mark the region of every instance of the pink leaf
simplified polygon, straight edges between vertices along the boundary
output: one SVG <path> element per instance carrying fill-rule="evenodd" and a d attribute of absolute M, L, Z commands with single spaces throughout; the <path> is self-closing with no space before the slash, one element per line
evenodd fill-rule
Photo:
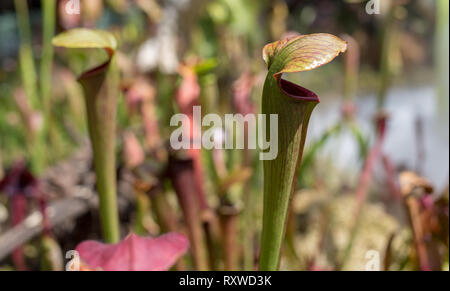
<path fill-rule="evenodd" d="M 79 244 L 76 249 L 79 253 L 82 260 L 85 264 L 94 269 L 100 268 L 106 271 L 161 271 L 168 270 L 187 250 L 189 246 L 188 240 L 184 235 L 176 233 L 169 233 L 156 238 L 148 237 L 140 237 L 134 234 L 131 234 L 119 243 L 115 244 L 106 244 L 95 241 L 86 241 Z"/>
<path fill-rule="evenodd" d="M 200 84 L 199 86 L 197 76 L 191 67 L 184 66 L 180 66 L 180 74 L 182 77 L 182 82 L 177 92 L 176 97 L 176 101 L 178 105 L 181 112 L 188 115 L 192 114 L 192 107 L 199 104 L 200 88 Z"/>
<path fill-rule="evenodd" d="M 143 163 L 145 159 L 145 154 L 138 139 L 134 133 L 130 131 L 126 131 L 124 135 L 124 146 L 123 155 L 124 161 L 128 168 L 132 169 L 137 167 Z"/>

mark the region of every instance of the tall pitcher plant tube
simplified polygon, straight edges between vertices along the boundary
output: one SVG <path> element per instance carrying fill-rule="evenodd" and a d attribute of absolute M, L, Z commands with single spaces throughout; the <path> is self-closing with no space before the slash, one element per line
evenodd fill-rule
<path fill-rule="evenodd" d="M 119 72 L 117 68 L 115 57 L 116 41 L 113 35 L 105 31 L 84 29 L 72 29 L 53 38 L 53 45 L 68 48 L 96 48 L 105 49 L 108 54 L 108 60 L 100 65 L 83 73 L 78 79 L 84 91 L 88 124 L 89 133 L 93 151 L 97 190 L 99 195 L 100 205 L 100 216 L 104 240 L 108 243 L 115 243 L 119 241 L 119 224 L 116 191 L 115 146 L 115 126 L 117 99 L 119 92 Z"/>
<path fill-rule="evenodd" d="M 279 152 L 277 157 L 273 160 L 264 161 L 264 202 L 261 250 L 259 269 L 266 271 L 277 270 L 279 265 L 280 249 L 283 237 L 290 198 L 295 187 L 296 176 L 301 159 L 307 131 L 308 124 L 312 111 L 319 102 L 318 96 L 312 92 L 304 88 L 283 79 L 281 74 L 306 71 L 314 69 L 331 61 L 340 53 L 345 51 L 347 47 L 346 42 L 330 34 L 313 34 L 307 35 L 294 36 L 269 44 L 264 48 L 263 55 L 269 71 L 264 86 L 262 101 L 262 113 L 267 115 L 274 114 L 278 115 L 279 124 L 278 133 L 278 144 Z M 270 124 L 266 123 L 266 136 L 270 135 Z"/>

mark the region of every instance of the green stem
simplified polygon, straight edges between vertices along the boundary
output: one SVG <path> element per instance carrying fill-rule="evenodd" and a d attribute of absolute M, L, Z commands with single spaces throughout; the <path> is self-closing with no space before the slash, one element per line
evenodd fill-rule
<path fill-rule="evenodd" d="M 116 129 L 117 102 L 120 91 L 120 75 L 115 54 L 117 42 L 113 35 L 103 30 L 92 30 L 79 28 L 64 32 L 53 38 L 52 42 L 54 46 L 70 48 L 81 48 L 88 49 L 100 48 L 106 50 L 109 59 L 104 63 L 90 70 L 84 72 L 78 79 L 84 92 L 89 134 L 91 142 L 96 176 L 96 185 L 99 197 L 100 218 L 104 240 L 108 243 L 117 243 L 120 237 L 116 187 L 116 174 L 115 151 Z"/>
<path fill-rule="evenodd" d="M 255 212 L 255 208 L 257 205 L 256 201 L 257 199 L 255 191 L 251 191 L 247 185 L 244 187 L 247 191 L 244 199 L 243 220 L 242 228 L 243 238 L 244 243 L 243 246 L 243 271 L 250 271 L 254 270 L 255 266 L 254 238 L 255 234 L 254 223 Z"/>
<path fill-rule="evenodd" d="M 151 207 L 156 217 L 158 224 L 160 227 L 161 233 L 174 232 L 179 232 L 178 218 L 172 206 L 167 199 L 166 195 L 169 195 L 164 191 L 158 191 L 158 192 L 150 194 L 151 200 Z M 179 260 L 175 266 L 175 270 L 180 271 L 186 271 L 186 264 L 184 260 Z"/>
<path fill-rule="evenodd" d="M 97 190 L 99 195 L 101 224 L 104 238 L 107 243 L 115 243 L 119 241 L 119 223 L 117 202 L 116 185 L 115 148 L 115 129 L 116 111 L 119 77 L 114 55 L 109 64 L 104 64 L 108 67 L 100 67 L 82 75 L 79 80 L 85 92 L 86 109 L 88 120 L 88 127 L 93 151 Z"/>
<path fill-rule="evenodd" d="M 149 199 L 145 192 L 139 189 L 135 188 L 134 191 L 135 196 L 136 210 L 135 217 L 133 225 L 134 233 L 140 235 L 144 236 L 148 234 L 148 231 L 145 225 L 145 221 L 148 216 L 150 210 L 151 204 Z"/>
<path fill-rule="evenodd" d="M 393 4 L 389 11 L 384 20 L 382 34 L 382 47 L 380 65 L 380 84 L 377 99 L 377 107 L 379 111 L 384 107 L 388 92 L 390 86 L 391 86 L 393 77 L 396 69 L 395 66 L 396 65 L 393 61 L 395 56 L 394 54 L 398 49 L 398 21 L 395 16 L 395 13 L 397 9 L 397 4 Z"/>
<path fill-rule="evenodd" d="M 4 176 L 4 172 L 3 165 L 2 154 L 1 143 L 0 146 L 0 181 Z"/>
<path fill-rule="evenodd" d="M 303 101 L 295 100 L 282 92 L 280 88 L 284 86 L 301 90 L 300 87 L 286 81 L 280 81 L 280 87 L 274 75 L 283 69 L 283 63 L 275 61 L 270 68 L 265 84 L 262 102 L 262 113 L 267 115 L 272 114 L 277 114 L 279 119 L 278 138 L 278 155 L 275 160 L 264 161 L 264 207 L 261 252 L 259 269 L 266 271 L 278 270 L 280 250 L 284 234 L 285 225 L 290 198 L 294 190 L 298 167 L 301 160 L 309 119 L 312 112 L 318 101 Z M 270 134 L 270 125 L 267 117 L 266 131 Z"/>
<path fill-rule="evenodd" d="M 239 270 L 238 263 L 239 256 L 238 255 L 238 250 L 239 248 L 237 242 L 239 215 L 240 211 L 234 206 L 225 205 L 219 207 L 219 218 L 223 241 L 223 251 L 224 271 L 235 271 Z"/>
<path fill-rule="evenodd" d="M 36 71 L 33 56 L 31 41 L 31 34 L 29 16 L 27 1 L 25 0 L 14 0 L 19 33 L 21 42 L 19 54 L 21 72 L 22 76 L 22 80 L 27 94 L 31 101 L 34 108 L 36 108 L 39 104 L 37 86 L 37 82 Z"/>
<path fill-rule="evenodd" d="M 344 57 L 344 89 L 343 96 L 345 101 L 349 102 L 353 102 L 357 94 L 358 87 L 358 83 L 360 60 L 360 48 L 358 42 L 354 38 L 347 34 L 343 39 L 349 43 L 347 52 Z"/>
<path fill-rule="evenodd" d="M 19 57 L 21 76 L 22 81 L 26 94 L 29 99 L 32 108 L 36 110 L 40 108 L 40 102 L 38 94 L 36 70 L 33 55 L 31 39 L 31 33 L 29 17 L 28 5 L 26 0 L 14 0 L 17 21 L 21 44 L 20 43 Z M 35 174 L 39 174 L 43 171 L 45 164 L 44 135 L 42 134 L 42 130 L 38 129 L 38 132 L 28 133 L 33 137 L 29 142 L 31 166 Z"/>
<path fill-rule="evenodd" d="M 44 114 L 44 124 L 47 131 L 50 126 L 51 108 L 51 82 L 52 76 L 53 46 L 51 42 L 55 32 L 56 10 L 56 0 L 46 0 L 42 2 L 43 33 L 43 41 L 42 56 L 40 68 L 40 76 L 41 96 L 43 104 Z"/>
<path fill-rule="evenodd" d="M 435 59 L 436 81 L 436 86 L 439 98 L 439 111 L 448 112 L 449 98 L 449 85 L 448 81 L 449 73 L 449 57 L 448 53 L 449 49 L 449 0 L 437 0 L 437 7 L 435 43 Z"/>

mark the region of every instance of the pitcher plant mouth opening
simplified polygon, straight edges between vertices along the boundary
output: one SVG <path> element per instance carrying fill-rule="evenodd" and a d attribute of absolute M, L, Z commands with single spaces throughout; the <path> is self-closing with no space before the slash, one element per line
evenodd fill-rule
<path fill-rule="evenodd" d="M 102 49 L 106 52 L 108 57 L 106 61 L 95 67 L 86 70 L 78 77 L 78 81 L 98 74 L 106 71 L 111 63 L 117 48 L 117 41 L 113 35 L 106 31 L 95 29 L 76 28 L 60 34 L 53 38 L 52 42 L 55 47 L 90 49 Z"/>
<path fill-rule="evenodd" d="M 84 72 L 78 77 L 78 81 L 92 77 L 102 73 L 106 71 L 108 68 L 112 60 L 113 55 L 114 57 L 114 52 L 107 49 L 104 50 L 107 51 L 108 55 L 108 60 L 103 63 Z"/>
<path fill-rule="evenodd" d="M 276 77 L 278 86 L 283 93 L 287 96 L 297 101 L 315 102 L 320 103 L 320 100 L 318 96 L 313 92 L 299 85 L 282 78 L 282 74 L 274 76 Z"/>

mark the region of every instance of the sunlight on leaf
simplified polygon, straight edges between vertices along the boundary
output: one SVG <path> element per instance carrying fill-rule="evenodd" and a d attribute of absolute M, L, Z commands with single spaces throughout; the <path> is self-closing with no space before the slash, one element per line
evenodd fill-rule
<path fill-rule="evenodd" d="M 54 46 L 70 48 L 102 48 L 110 50 L 115 51 L 117 47 L 117 42 L 114 36 L 110 33 L 106 31 L 101 30 L 97 30 L 78 28 L 64 32 L 53 38 L 52 43 Z"/>
<path fill-rule="evenodd" d="M 275 74 L 276 77 L 284 73 L 300 72 L 305 71 L 312 70 L 328 63 L 341 53 L 345 52 L 347 48 L 347 43 L 339 38 L 331 34 L 319 33 L 320 34 L 302 35 L 294 37 L 289 37 L 279 41 L 266 45 L 263 51 L 263 57 L 269 69 L 276 60 L 282 63 L 282 69 Z"/>

